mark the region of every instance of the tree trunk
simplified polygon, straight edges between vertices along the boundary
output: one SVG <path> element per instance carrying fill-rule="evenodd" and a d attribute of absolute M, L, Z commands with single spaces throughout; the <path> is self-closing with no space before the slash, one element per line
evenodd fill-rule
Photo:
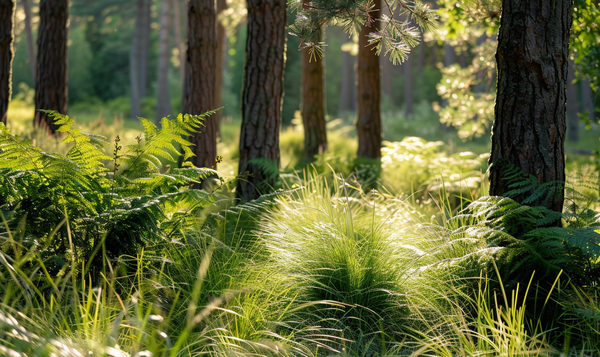
<path fill-rule="evenodd" d="M 280 158 L 279 137 L 283 91 L 283 79 L 285 60 L 286 34 L 285 30 L 287 21 L 286 0 L 248 0 L 246 57 L 242 98 L 242 124 L 241 128 L 239 174 L 250 173 L 246 178 L 238 180 L 237 189 L 238 195 L 247 201 L 257 198 L 261 192 L 272 187 L 276 181 Z"/>
<path fill-rule="evenodd" d="M 47 114 L 38 111 L 44 109 L 57 111 L 62 114 L 66 114 L 68 103 L 68 34 L 69 0 L 41 0 L 39 6 L 39 19 L 38 42 L 35 99 L 35 110 L 34 125 L 46 129 L 53 135 L 58 127 Z"/>
<path fill-rule="evenodd" d="M 218 108 L 223 106 L 222 100 L 223 84 L 223 80 L 225 73 L 225 66 L 227 46 L 227 39 L 224 26 L 219 22 L 217 18 L 216 25 L 217 49 L 215 71 L 216 75 L 215 84 L 215 107 Z M 216 0 L 216 13 L 217 17 L 220 13 L 227 9 L 227 5 L 226 0 Z M 214 120 L 217 126 L 217 136 L 220 136 L 220 124 L 222 117 L 222 111 L 218 111 L 214 116 Z"/>
<path fill-rule="evenodd" d="M 569 141 L 574 142 L 579 142 L 579 130 L 578 132 L 579 124 L 578 110 L 577 97 L 577 89 L 575 83 L 573 83 L 575 80 L 575 73 L 574 62 L 571 60 L 569 60 L 567 86 L 567 104 L 567 137 Z"/>
<path fill-rule="evenodd" d="M 156 118 L 157 122 L 162 118 L 171 114 L 172 113 L 169 94 L 168 85 L 169 60 L 170 56 L 169 34 L 171 15 L 171 0 L 162 0 L 162 6 L 160 20 L 159 48 L 158 59 L 158 72 L 157 77 L 158 81 Z"/>
<path fill-rule="evenodd" d="M 411 52 L 406 60 L 402 65 L 404 70 L 405 84 L 404 96 L 405 106 L 405 117 L 409 120 L 413 118 L 413 112 L 414 92 L 413 65 L 413 56 Z"/>
<path fill-rule="evenodd" d="M 357 92 L 358 90 L 357 121 L 358 149 L 357 156 L 367 158 L 381 158 L 381 124 L 380 101 L 381 92 L 379 59 L 375 52 L 371 49 L 374 47 L 368 44 L 368 35 L 372 32 L 376 32 L 376 21 L 369 26 L 363 26 L 359 36 L 359 50 L 357 62 Z M 375 11 L 370 13 L 374 19 L 379 19 L 379 15 L 381 7 L 381 0 L 374 0 L 374 7 Z"/>
<path fill-rule="evenodd" d="M 454 47 L 447 43 L 444 43 L 444 61 L 443 63 L 444 67 L 448 67 L 456 63 L 456 53 Z M 447 124 L 440 122 L 440 129 L 445 132 L 449 132 L 452 128 L 451 124 Z M 448 100 L 443 98 L 441 106 L 445 108 L 448 104 Z"/>
<path fill-rule="evenodd" d="M 148 85 L 148 65 L 150 41 L 149 35 L 150 31 L 151 19 L 150 0 L 143 0 L 143 8 L 141 28 L 142 29 L 141 36 L 140 58 L 139 79 L 139 94 L 141 100 L 146 97 Z"/>
<path fill-rule="evenodd" d="M 27 42 L 28 56 L 30 69 L 32 73 L 32 77 L 35 83 L 36 77 L 36 61 L 33 38 L 31 22 L 31 11 L 29 3 L 29 0 L 22 0 L 22 4 L 25 16 L 24 20 L 25 26 L 25 30 Z"/>
<path fill-rule="evenodd" d="M 339 115 L 342 115 L 349 111 L 354 111 L 356 108 L 356 92 L 355 81 L 356 75 L 355 71 L 356 61 L 356 56 L 354 56 L 349 52 L 343 50 L 342 57 L 343 62 L 342 67 L 343 74 L 341 82 L 340 98 L 339 105 Z"/>
<path fill-rule="evenodd" d="M 179 56 L 179 71 L 181 84 L 185 81 L 185 74 L 186 64 L 185 66 L 186 59 L 185 50 L 185 45 L 184 38 L 182 34 L 182 25 L 181 4 L 180 0 L 171 0 L 173 1 L 172 5 L 174 10 L 174 25 L 175 43 L 178 50 Z"/>
<path fill-rule="evenodd" d="M 7 120 L 6 116 L 11 95 L 11 87 L 12 63 L 14 55 L 13 45 L 14 39 L 14 16 L 16 4 L 14 0 L 0 0 L 0 122 L 6 124 Z"/>
<path fill-rule="evenodd" d="M 393 66 L 389 59 L 389 56 L 380 55 L 380 65 L 381 71 L 383 75 L 382 82 L 382 93 L 388 98 L 388 102 L 392 108 L 395 108 L 394 94 L 393 87 L 392 78 L 394 78 L 393 72 Z"/>
<path fill-rule="evenodd" d="M 572 11 L 572 0 L 536 1 L 504 0 L 503 5 L 496 58 L 498 71 L 497 97 L 495 109 L 495 120 L 492 132 L 492 147 L 490 161 L 490 194 L 498 196 L 503 195 L 509 189 L 503 179 L 503 171 L 506 166 L 498 163 L 510 164 L 522 169 L 525 173 L 535 176 L 540 184 L 551 182 L 565 182 L 564 142 L 565 138 L 566 90 L 568 66 L 568 50 Z M 558 212 L 562 212 L 564 197 L 564 190 L 556 190 L 547 203 L 542 199 L 537 200 L 533 205 L 542 205 Z"/>
<path fill-rule="evenodd" d="M 216 22 L 215 5 L 214 0 L 189 0 L 187 13 L 188 21 L 188 36 L 187 69 L 186 78 L 188 95 L 184 112 L 194 115 L 198 115 L 215 108 L 214 98 L 216 74 L 215 69 L 217 53 Z M 194 151 L 196 155 L 192 160 L 193 164 L 199 167 L 210 167 L 215 165 L 215 159 L 217 155 L 217 131 L 218 123 L 214 117 L 209 117 L 205 121 L 200 133 L 196 133 L 191 140 L 195 145 Z"/>
<path fill-rule="evenodd" d="M 309 50 L 305 49 L 302 54 L 303 87 L 302 98 L 302 119 L 304 130 L 304 158 L 308 160 L 313 160 L 315 155 L 325 152 L 327 145 L 327 140 L 325 120 L 325 102 L 324 85 L 323 62 L 322 58 L 310 58 Z"/>
<path fill-rule="evenodd" d="M 301 106 L 302 110 L 302 119 L 304 131 L 304 150 L 303 155 L 306 160 L 312 161 L 315 155 L 325 152 L 327 145 L 327 140 L 325 120 L 325 108 L 324 77 L 323 59 L 317 55 L 311 58 L 309 49 L 302 50 L 302 71 L 303 81 L 302 102 Z M 303 5 L 308 6 L 309 0 L 304 0 Z"/>
<path fill-rule="evenodd" d="M 582 80 L 581 83 L 582 102 L 583 112 L 587 112 L 588 118 L 590 123 L 594 122 L 594 93 L 592 89 L 590 84 L 590 80 Z"/>
<path fill-rule="evenodd" d="M 141 115 L 140 77 L 141 74 L 140 69 L 142 39 L 144 8 L 144 0 L 137 0 L 136 19 L 134 30 L 132 37 L 132 45 L 130 51 L 130 60 L 129 64 L 130 80 L 131 110 L 131 117 L 134 118 Z"/>
<path fill-rule="evenodd" d="M 417 72 L 417 76 L 420 77 L 422 73 L 425 64 L 426 50 L 426 44 L 423 40 L 423 35 L 421 35 L 421 41 L 417 47 L 418 49 L 418 55 Z"/>

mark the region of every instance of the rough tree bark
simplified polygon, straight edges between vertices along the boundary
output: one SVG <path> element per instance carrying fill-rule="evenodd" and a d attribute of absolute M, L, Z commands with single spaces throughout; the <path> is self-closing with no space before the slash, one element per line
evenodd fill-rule
<path fill-rule="evenodd" d="M 163 0 L 160 18 L 159 50 L 158 59 L 158 71 L 157 76 L 158 80 L 156 117 L 157 123 L 162 118 L 172 113 L 170 101 L 170 97 L 168 87 L 168 81 L 169 59 L 170 55 L 169 36 L 171 17 L 171 0 Z"/>
<path fill-rule="evenodd" d="M 240 142 L 239 174 L 250 173 L 245 180 L 238 180 L 237 189 L 238 195 L 247 201 L 257 198 L 262 191 L 272 187 L 278 176 L 272 172 L 279 166 L 280 155 L 279 144 L 279 133 L 283 92 L 283 79 L 285 60 L 286 34 L 285 30 L 287 17 L 286 8 L 286 0 L 248 0 L 246 59 L 244 70 L 244 81 L 242 97 L 242 122 Z M 269 171 L 265 162 L 270 162 L 273 167 Z M 261 162 L 253 161 L 261 158 Z"/>
<path fill-rule="evenodd" d="M 31 23 L 31 11 L 29 3 L 29 0 L 22 0 L 22 4 L 25 16 L 24 20 L 25 26 L 25 30 L 27 42 L 27 46 L 29 63 L 30 68 L 34 82 L 36 78 L 36 59 L 35 54 L 33 37 Z"/>
<path fill-rule="evenodd" d="M 217 44 L 215 21 L 216 17 L 214 0 L 189 0 L 187 14 L 188 22 L 188 49 L 186 63 L 187 100 L 184 101 L 185 105 L 184 112 L 189 114 L 198 115 L 215 108 L 214 98 L 216 73 L 215 72 Z M 193 164 L 199 167 L 210 167 L 214 165 L 217 154 L 217 131 L 218 123 L 213 116 L 206 119 L 200 133 L 196 133 L 191 140 L 195 145 L 194 150 L 196 155 L 192 160 Z"/>
<path fill-rule="evenodd" d="M 54 110 L 66 115 L 68 103 L 68 34 L 69 0 L 41 0 L 39 6 L 39 17 L 38 44 L 35 97 L 35 109 L 34 125 L 45 129 L 53 135 L 58 127 L 47 114 L 39 111 L 41 109 Z"/>
<path fill-rule="evenodd" d="M 490 161 L 490 195 L 502 195 L 509 189 L 502 176 L 506 166 L 499 163 L 510 164 L 520 168 L 526 173 L 535 176 L 540 183 L 559 181 L 564 183 L 565 173 L 564 142 L 565 138 L 566 90 L 568 66 L 568 50 L 572 11 L 572 0 L 536 1 L 504 0 L 503 5 L 496 58 L 498 71 L 497 96 L 495 111 L 495 119 L 492 132 L 492 147 Z M 564 197 L 563 190 L 557 190 L 546 205 L 542 199 L 537 201 L 533 205 L 543 205 L 558 212 L 562 212 Z"/>
<path fill-rule="evenodd" d="M 14 39 L 14 16 L 16 3 L 15 0 L 0 0 L 0 122 L 5 123 L 6 125 L 7 120 L 6 116 L 11 95 L 11 89 L 12 63 L 14 55 L 13 45 Z"/>
<path fill-rule="evenodd" d="M 574 82 L 576 78 L 574 64 L 573 60 L 569 60 L 569 64 L 567 82 L 567 133 L 567 139 L 572 142 L 579 142 L 579 120 L 578 113 L 577 94 L 577 90 L 576 86 Z"/>
<path fill-rule="evenodd" d="M 357 112 L 358 157 L 369 158 L 381 158 L 381 122 L 380 103 L 381 91 L 379 58 L 368 43 L 368 34 L 376 31 L 376 20 L 368 26 L 363 26 L 359 36 L 359 50 L 357 62 L 357 89 L 358 93 Z M 374 19 L 378 19 L 381 7 L 381 0 L 374 0 L 374 12 L 370 13 Z"/>
<path fill-rule="evenodd" d="M 312 161 L 315 155 L 325 152 L 327 145 L 327 140 L 325 118 L 325 112 L 324 71 L 323 59 L 316 55 L 311 57 L 309 49 L 302 50 L 302 74 L 303 78 L 302 103 L 301 107 L 302 111 L 302 119 L 304 131 L 304 146 L 303 155 L 306 160 Z M 303 5 L 308 6 L 308 0 L 304 0 Z"/>

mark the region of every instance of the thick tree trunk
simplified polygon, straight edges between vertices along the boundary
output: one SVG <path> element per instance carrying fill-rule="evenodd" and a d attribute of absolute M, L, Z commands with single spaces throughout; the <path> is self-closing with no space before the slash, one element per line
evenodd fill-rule
<path fill-rule="evenodd" d="M 380 101 L 381 94 L 380 75 L 380 67 L 379 58 L 368 43 L 368 35 L 372 32 L 376 32 L 376 21 L 369 26 L 363 26 L 359 36 L 359 51 L 357 63 L 357 92 L 358 90 L 357 121 L 358 149 L 357 156 L 365 158 L 381 158 L 381 124 Z M 370 14 L 374 19 L 378 19 L 381 7 L 381 0 L 374 0 L 374 9 L 377 10 Z"/>
<path fill-rule="evenodd" d="M 57 111 L 62 114 L 66 114 L 68 103 L 68 34 L 69 0 L 41 0 L 39 6 L 39 18 L 38 43 L 35 97 L 35 109 L 34 125 L 46 129 L 53 135 L 58 127 L 48 115 L 38 110 L 44 109 Z"/>
<path fill-rule="evenodd" d="M 171 4 L 172 0 L 163 0 L 160 18 L 159 50 L 158 59 L 158 70 L 157 77 L 158 81 L 156 118 L 157 122 L 162 118 L 168 115 L 172 114 L 169 91 L 168 88 L 168 78 L 170 51 L 169 40 L 169 34 L 171 18 Z"/>
<path fill-rule="evenodd" d="M 150 35 L 151 17 L 151 0 L 143 0 L 143 8 L 141 28 L 142 29 L 141 36 L 140 58 L 139 79 L 139 94 L 141 100 L 146 97 L 148 85 L 148 66 L 150 42 L 149 33 Z"/>
<path fill-rule="evenodd" d="M 308 160 L 313 160 L 315 155 L 325 152 L 327 145 L 327 140 L 325 118 L 324 68 L 323 63 L 323 59 L 318 56 L 311 58 L 309 49 L 302 50 L 302 70 L 303 76 L 302 107 L 302 119 L 304 131 L 304 158 Z M 308 1 L 304 0 L 304 4 L 308 6 Z"/>
<path fill-rule="evenodd" d="M 227 5 L 226 0 L 216 0 L 216 10 L 217 18 L 216 25 L 217 49 L 215 70 L 216 74 L 215 85 L 215 107 L 223 107 L 222 99 L 223 85 L 223 80 L 225 73 L 225 66 L 227 46 L 227 40 L 225 28 L 218 20 L 218 15 L 222 12 L 227 9 Z M 222 117 L 222 111 L 218 111 L 214 116 L 214 120 L 217 126 L 217 136 L 220 136 L 220 124 Z"/>
<path fill-rule="evenodd" d="M 144 10 L 145 0 L 137 0 L 136 21 L 133 34 L 132 35 L 132 45 L 130 51 L 130 63 L 129 61 L 130 83 L 131 109 L 131 117 L 134 118 L 141 115 L 140 76 L 141 74 L 140 67 L 142 40 Z"/>
<path fill-rule="evenodd" d="M 36 60 L 34 46 L 33 36 L 31 22 L 31 18 L 32 18 L 30 5 L 28 0 L 22 0 L 22 4 L 25 16 L 24 20 L 25 26 L 25 31 L 27 43 L 28 56 L 30 69 L 32 73 L 32 77 L 35 83 L 36 77 Z"/>
<path fill-rule="evenodd" d="M 340 98 L 339 103 L 339 110 L 338 108 L 339 115 L 342 115 L 349 111 L 354 111 L 356 108 L 356 88 L 355 83 L 356 75 L 355 71 L 356 61 L 356 56 L 354 56 L 349 52 L 343 50 L 342 67 L 343 74 L 341 82 Z"/>
<path fill-rule="evenodd" d="M 182 32 L 182 23 L 181 4 L 180 0 L 171 0 L 173 1 L 172 5 L 174 10 L 174 25 L 175 43 L 179 53 L 179 71 L 181 84 L 185 81 L 185 71 L 186 67 L 185 62 L 186 61 L 185 46 L 184 38 Z"/>
<path fill-rule="evenodd" d="M 238 180 L 237 189 L 238 195 L 247 201 L 259 197 L 260 193 L 273 186 L 277 178 L 276 173 L 280 161 L 279 133 L 283 92 L 283 79 L 285 60 L 286 34 L 285 30 L 287 17 L 286 0 L 248 0 L 248 21 L 243 91 L 242 96 L 242 125 L 241 129 L 239 174 L 250 173 L 246 178 Z"/>
<path fill-rule="evenodd" d="M 188 95 L 184 112 L 194 115 L 198 115 L 215 108 L 214 98 L 216 74 L 215 70 L 218 45 L 216 35 L 216 17 L 214 0 L 189 0 L 187 13 L 188 21 L 188 36 L 187 69 L 186 78 Z M 194 151 L 196 155 L 192 160 L 193 164 L 199 167 L 210 167 L 214 165 L 217 154 L 217 131 L 218 123 L 213 116 L 205 120 L 201 133 L 196 133 L 191 140 L 195 145 Z"/>
<path fill-rule="evenodd" d="M 15 0 L 0 0 L 0 122 L 5 123 L 8 121 L 6 116 L 11 95 L 11 87 L 12 63 L 14 55 L 13 45 L 14 39 L 14 26 Z"/>
<path fill-rule="evenodd" d="M 576 80 L 575 73 L 574 62 L 571 60 L 569 60 L 568 76 L 567 83 L 567 137 L 569 141 L 574 142 L 579 142 L 579 119 L 578 114 L 577 93 L 577 89 L 575 83 L 572 83 Z"/>
<path fill-rule="evenodd" d="M 556 182 L 564 182 L 565 178 L 564 144 L 566 127 L 565 117 L 566 111 L 566 90 L 568 67 L 568 45 L 572 11 L 572 0 L 537 1 L 504 0 L 503 5 L 496 58 L 498 71 L 497 97 L 495 109 L 495 120 L 492 132 L 492 147 L 490 161 L 490 194 L 495 195 L 502 195 L 509 189 L 503 178 L 503 171 L 506 166 L 499 163 L 513 165 L 536 177 L 539 183 Z M 562 212 L 564 197 L 563 190 L 557 190 L 548 203 L 541 199 L 533 205 L 543 205 L 558 212 Z"/>

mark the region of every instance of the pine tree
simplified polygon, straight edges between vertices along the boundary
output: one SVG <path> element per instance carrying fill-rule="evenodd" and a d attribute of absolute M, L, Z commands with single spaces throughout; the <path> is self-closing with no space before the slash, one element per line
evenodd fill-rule
<path fill-rule="evenodd" d="M 198 115 L 215 108 L 215 89 L 216 73 L 215 69 L 217 55 L 216 20 L 215 5 L 213 0 L 190 0 L 188 4 L 188 49 L 186 62 L 187 99 L 186 97 L 184 112 L 194 115 Z M 206 120 L 200 133 L 196 133 L 191 141 L 195 144 L 194 151 L 196 155 L 192 160 L 195 165 L 201 167 L 210 167 L 214 165 L 217 154 L 217 136 L 218 122 L 212 117 Z"/>
<path fill-rule="evenodd" d="M 11 94 L 11 85 L 12 63 L 14 55 L 13 45 L 14 39 L 14 33 L 13 29 L 14 25 L 15 0 L 0 0 L 0 122 L 6 123 L 6 115 Z"/>
<path fill-rule="evenodd" d="M 302 119 L 304 131 L 304 158 L 310 161 L 315 155 L 323 153 L 327 147 L 327 140 L 325 119 L 324 60 L 316 56 L 311 56 L 310 50 L 303 50 L 302 55 L 303 89 L 302 94 Z M 308 6 L 310 1 L 304 0 L 304 5 Z"/>
<path fill-rule="evenodd" d="M 498 73 L 497 96 L 495 110 L 495 119 L 492 131 L 492 148 L 490 160 L 490 193 L 499 197 L 509 189 L 503 179 L 507 164 L 513 165 L 534 176 L 540 184 L 555 182 L 560 183 L 565 181 L 565 166 L 564 145 L 566 126 L 566 90 L 568 74 L 569 36 L 572 19 L 572 0 L 536 1 L 503 0 L 497 53 Z M 532 205 L 544 206 L 557 212 L 562 212 L 564 197 L 564 190 L 558 188 L 549 202 L 532 202 Z"/>
<path fill-rule="evenodd" d="M 286 0 L 248 0 L 246 59 L 244 70 L 244 83 L 242 97 L 242 128 L 241 126 L 239 173 L 246 178 L 238 180 L 237 189 L 238 195 L 247 201 L 257 198 L 261 192 L 271 188 L 277 179 L 280 156 L 279 145 L 279 132 L 281 117 L 281 108 L 283 92 L 283 75 L 285 62 L 286 10 Z"/>
<path fill-rule="evenodd" d="M 168 87 L 168 76 L 170 52 L 169 37 L 171 18 L 171 5 L 172 0 L 162 0 L 160 19 L 159 46 L 158 63 L 157 67 L 158 71 L 157 76 L 158 80 L 157 97 L 157 106 L 156 113 L 157 117 L 156 121 L 159 122 L 161 118 L 172 114 L 172 112 Z"/>
<path fill-rule="evenodd" d="M 377 32 L 376 21 L 379 17 L 381 5 L 381 0 L 374 0 L 374 10 L 369 13 L 372 18 L 371 23 L 365 23 L 359 35 L 359 51 L 357 61 L 357 90 L 358 94 L 357 109 L 357 115 L 358 157 L 379 159 L 381 156 L 381 110 L 380 106 L 381 98 L 380 69 L 380 63 L 377 53 L 373 50 L 375 46 L 369 44 L 369 34 Z"/>
<path fill-rule="evenodd" d="M 68 45 L 68 34 L 69 0 L 41 0 L 39 6 L 39 18 L 37 68 L 35 95 L 35 110 L 34 125 L 46 129 L 53 135 L 58 128 L 48 114 L 39 110 L 53 110 L 66 115 L 68 103 Z"/>

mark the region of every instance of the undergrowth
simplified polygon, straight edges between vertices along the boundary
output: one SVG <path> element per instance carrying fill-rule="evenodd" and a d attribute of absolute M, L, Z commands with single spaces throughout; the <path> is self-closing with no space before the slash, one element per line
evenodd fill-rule
<path fill-rule="evenodd" d="M 193 188 L 209 175 L 219 175 L 215 170 L 175 164 L 180 154 L 187 160 L 192 154 L 187 137 L 199 128 L 204 116 L 163 119 L 160 127 L 142 119 L 145 129 L 133 145 L 122 148 L 116 140 L 112 157 L 103 152 L 104 139 L 75 129 L 73 119 L 53 113 L 61 126 L 63 154 L 50 154 L 11 133 L 0 123 L 0 326 L 0 354 L 12 356 L 85 356 L 248 356 L 445 356 L 598 355 L 599 322 L 598 288 L 600 252 L 598 178 L 585 171 L 572 175 L 564 187 L 567 203 L 562 214 L 532 205 L 550 191 L 525 177 L 511 183 L 513 197 L 485 197 L 479 168 L 482 158 L 468 152 L 448 157 L 440 144 L 409 137 L 400 143 L 387 143 L 377 191 L 356 166 L 349 173 L 327 172 L 319 163 L 299 174 L 283 174 L 282 189 L 245 204 L 237 204 L 225 182 L 211 193 Z M 385 191 L 386 180 L 399 186 Z"/>

